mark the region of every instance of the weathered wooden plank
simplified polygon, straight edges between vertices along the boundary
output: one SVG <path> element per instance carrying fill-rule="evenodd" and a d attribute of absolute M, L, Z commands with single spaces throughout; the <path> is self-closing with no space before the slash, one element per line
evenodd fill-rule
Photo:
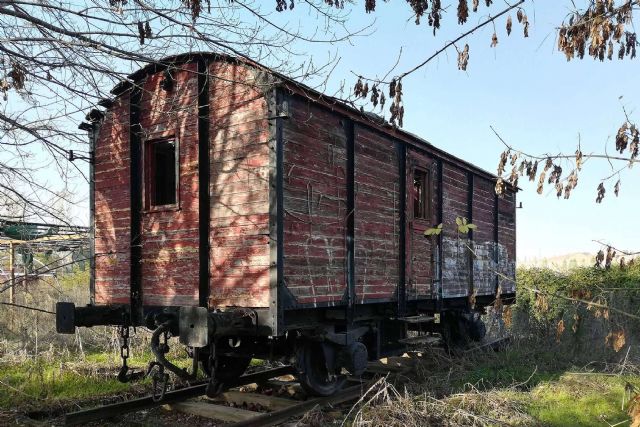
<path fill-rule="evenodd" d="M 166 409 L 173 410 L 197 416 L 229 422 L 236 422 L 248 420 L 253 418 L 259 414 L 259 412 L 251 411 L 244 409 L 236 408 L 220 404 L 216 404 L 204 401 L 197 401 L 191 400 L 189 401 L 174 403 L 164 406 Z"/>

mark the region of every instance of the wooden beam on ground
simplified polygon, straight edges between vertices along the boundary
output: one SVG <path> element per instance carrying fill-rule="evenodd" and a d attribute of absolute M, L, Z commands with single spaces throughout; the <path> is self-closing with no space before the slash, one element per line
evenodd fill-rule
<path fill-rule="evenodd" d="M 214 419 L 222 421 L 235 423 L 250 420 L 261 413 L 209 402 L 201 400 L 197 401 L 190 400 L 186 401 L 164 405 L 165 408 L 181 412 L 206 418 Z"/>
<path fill-rule="evenodd" d="M 224 401 L 238 405 L 243 405 L 258 404 L 271 410 L 277 410 L 287 408 L 298 403 L 296 401 L 279 397 L 265 395 L 257 393 L 244 393 L 239 391 L 235 391 L 228 391 L 222 394 L 222 398 Z"/>

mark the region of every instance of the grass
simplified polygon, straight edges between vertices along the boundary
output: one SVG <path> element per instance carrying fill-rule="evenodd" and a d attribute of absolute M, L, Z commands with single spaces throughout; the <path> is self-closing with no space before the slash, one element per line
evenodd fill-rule
<path fill-rule="evenodd" d="M 9 409 L 51 406 L 73 400 L 86 399 L 115 394 L 130 390 L 132 384 L 123 384 L 118 382 L 112 369 L 107 370 L 105 366 L 93 363 L 68 361 L 66 362 L 37 359 L 24 361 L 20 363 L 3 363 L 0 367 L 0 408 L 5 410 Z"/>
<path fill-rule="evenodd" d="M 134 391 L 141 384 L 145 385 L 151 381 L 147 379 L 131 383 L 120 383 L 116 378 L 121 361 L 117 354 L 109 352 L 95 352 L 76 357 L 68 357 L 55 359 L 44 357 L 14 361 L 0 361 L 0 410 L 27 409 L 34 407 L 50 407 L 64 405 L 71 401 L 95 399 Z M 139 371 L 146 369 L 148 361 L 153 359 L 150 353 L 138 353 L 132 354 L 128 361 L 129 366 Z M 187 357 L 179 355 L 171 358 L 179 367 L 189 367 L 191 362 Z"/>
<path fill-rule="evenodd" d="M 523 382 L 512 382 L 510 386 L 501 385 L 495 386 L 489 384 L 490 379 L 496 379 L 495 372 L 479 370 L 468 372 L 468 378 L 476 378 L 484 372 L 488 375 L 474 385 L 468 383 L 460 388 L 453 388 L 447 393 L 438 396 L 430 392 L 431 386 L 425 386 L 422 390 L 402 388 L 407 384 L 391 384 L 383 382 L 377 389 L 369 392 L 370 396 L 375 394 L 379 397 L 358 410 L 356 414 L 350 421 L 353 426 L 394 426 L 403 427 L 427 425 L 448 426 L 484 426 L 505 425 L 525 427 L 591 427 L 613 425 L 629 425 L 627 386 L 640 387 L 640 377 L 632 375 L 615 375 L 600 373 L 542 373 L 536 376 L 530 372 Z M 504 367 L 507 372 L 520 373 L 510 367 Z M 498 379 L 507 383 L 506 377 L 500 374 Z M 456 375 L 451 370 L 447 373 Z"/>
<path fill-rule="evenodd" d="M 586 374 L 569 373 L 561 375 L 557 380 L 540 382 L 532 391 L 526 393 L 520 392 L 513 397 L 523 402 L 528 414 L 542 425 L 553 427 L 578 426 L 593 427 L 606 425 L 605 420 L 611 424 L 621 423 L 629 419 L 622 401 L 625 397 L 625 388 L 628 383 L 638 386 L 640 382 L 639 377 L 629 376 L 617 376 L 598 374 Z"/>

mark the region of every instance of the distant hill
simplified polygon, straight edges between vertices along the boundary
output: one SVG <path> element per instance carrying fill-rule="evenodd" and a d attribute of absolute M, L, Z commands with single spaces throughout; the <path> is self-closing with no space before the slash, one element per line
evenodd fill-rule
<path fill-rule="evenodd" d="M 595 254 L 586 252 L 580 252 L 548 257 L 526 257 L 518 260 L 518 266 L 523 267 L 545 267 L 557 270 L 564 270 L 575 267 L 591 266 L 595 264 Z"/>
<path fill-rule="evenodd" d="M 518 267 L 528 267 L 549 268 L 554 270 L 561 271 L 576 267 L 582 267 L 593 266 L 595 263 L 596 253 L 579 252 L 561 255 L 546 257 L 526 257 L 518 259 L 517 263 Z M 640 257 L 633 257 L 626 256 L 625 258 L 627 262 L 634 258 L 636 258 L 635 262 L 640 262 Z M 613 264 L 617 265 L 620 261 L 621 256 L 617 255 L 613 260 Z"/>

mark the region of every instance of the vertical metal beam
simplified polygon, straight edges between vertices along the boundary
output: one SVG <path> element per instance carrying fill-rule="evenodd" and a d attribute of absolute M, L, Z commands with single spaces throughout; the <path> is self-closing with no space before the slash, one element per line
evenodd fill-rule
<path fill-rule="evenodd" d="M 88 131 L 89 135 L 89 153 L 90 157 L 89 164 L 89 199 L 90 197 L 89 210 L 90 217 L 89 220 L 89 246 L 90 252 L 89 256 L 90 274 L 90 304 L 95 305 L 95 218 L 95 151 L 100 125 L 100 121 L 92 121 L 90 130 Z"/>
<path fill-rule="evenodd" d="M 288 102 L 281 88 L 274 86 L 271 91 L 265 93 L 268 111 L 270 136 L 269 141 L 269 221 L 270 253 L 270 287 L 269 320 L 272 335 L 279 335 L 282 327 L 286 302 L 286 288 L 284 282 L 284 160 L 283 119 L 288 109 Z M 287 102 L 286 108 L 282 103 Z"/>
<path fill-rule="evenodd" d="M 284 296 L 285 289 L 284 276 L 284 151 L 283 128 L 283 113 L 285 98 L 282 88 L 276 88 L 274 93 L 276 105 L 275 112 L 277 116 L 275 120 L 275 138 L 276 148 L 275 152 L 276 168 L 276 225 L 277 247 L 276 257 L 277 295 L 277 318 L 276 327 L 273 333 L 275 335 L 280 333 L 283 321 L 284 313 L 284 307 L 281 300 Z"/>
<path fill-rule="evenodd" d="M 474 176 L 473 172 L 469 171 L 467 173 L 468 199 L 467 197 L 467 217 L 469 223 L 473 223 L 473 211 L 474 189 Z M 470 251 L 469 254 L 469 296 L 473 295 L 474 291 L 474 261 L 475 257 L 474 253 Z M 472 249 L 473 247 L 474 233 L 472 229 L 468 232 L 469 244 Z"/>
<path fill-rule="evenodd" d="M 211 211 L 210 194 L 210 158 L 209 151 L 210 147 L 209 140 L 210 112 L 208 62 L 204 57 L 200 57 L 197 64 L 198 68 L 198 169 L 199 191 L 199 306 L 208 307 L 210 287 L 210 215 Z"/>
<path fill-rule="evenodd" d="M 355 282 L 355 131 L 354 122 L 348 118 L 343 118 L 343 123 L 346 139 L 346 149 L 347 153 L 346 166 L 346 175 L 347 195 L 346 206 L 347 210 L 346 223 L 346 240 L 347 262 L 346 268 L 347 272 L 346 282 L 347 288 L 347 323 L 352 323 L 356 297 Z"/>
<path fill-rule="evenodd" d="M 499 210 L 499 198 L 497 194 L 494 194 L 494 216 L 493 220 L 494 230 L 494 255 L 496 273 L 499 271 Z M 497 274 L 495 276 L 495 291 L 497 295 L 499 284 L 499 278 Z"/>
<path fill-rule="evenodd" d="M 438 288 L 436 304 L 436 308 L 438 311 L 442 309 L 443 301 L 443 268 L 444 264 L 443 259 L 443 233 L 441 232 L 438 239 Z M 443 181 L 443 160 L 439 158 L 437 161 L 437 171 L 438 193 L 438 204 L 437 223 L 442 224 L 444 220 L 443 208 L 444 209 L 443 203 L 444 201 L 443 188 L 444 190 Z"/>
<path fill-rule="evenodd" d="M 142 216 L 142 144 L 140 118 L 140 105 L 142 94 L 141 83 L 137 82 L 130 93 L 130 166 L 130 286 L 130 306 L 131 324 L 142 324 L 143 316 L 142 271 L 142 245 L 141 234 L 142 228 L 141 224 Z"/>
<path fill-rule="evenodd" d="M 406 160 L 406 145 L 401 142 L 396 142 L 396 149 L 398 160 L 399 184 L 399 234 L 398 238 L 399 250 L 399 278 L 397 296 L 397 317 L 404 316 L 406 311 L 406 302 L 407 298 L 406 291 L 406 247 L 407 223 L 406 219 L 407 191 L 406 185 L 407 181 Z"/>

